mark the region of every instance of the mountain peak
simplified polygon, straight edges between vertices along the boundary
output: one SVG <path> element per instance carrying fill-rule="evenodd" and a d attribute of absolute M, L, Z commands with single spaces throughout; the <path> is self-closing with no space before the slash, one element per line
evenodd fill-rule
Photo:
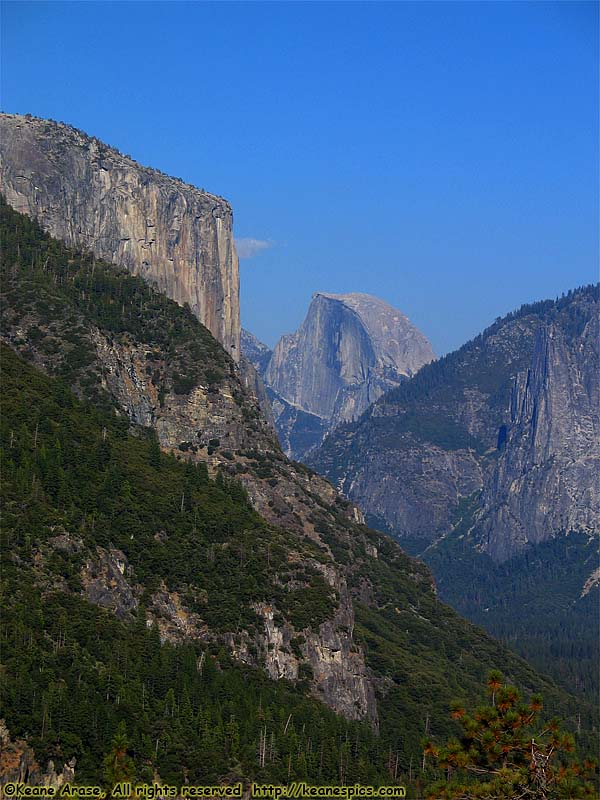
<path fill-rule="evenodd" d="M 320 440 L 323 434 L 339 423 L 357 417 L 386 391 L 396 386 L 435 358 L 432 348 L 427 339 L 404 314 L 382 299 L 363 293 L 336 294 L 325 292 L 314 292 L 304 320 L 298 330 L 281 338 L 261 371 L 267 387 L 276 395 L 278 430 L 283 447 L 289 455 L 299 458 Z M 248 337 L 243 344 L 248 356 L 261 369 L 261 360 L 253 342 Z"/>

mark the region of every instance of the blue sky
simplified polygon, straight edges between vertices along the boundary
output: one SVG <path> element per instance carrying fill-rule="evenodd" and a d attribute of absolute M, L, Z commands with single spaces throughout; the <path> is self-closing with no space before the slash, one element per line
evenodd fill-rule
<path fill-rule="evenodd" d="M 313 291 L 363 291 L 383 297 L 406 313 L 430 338 L 438 354 L 454 349 L 502 314 L 526 302 L 552 296 L 598 278 L 598 4 L 589 2 L 350 3 L 6 2 L 2 4 L 2 110 L 65 120 L 139 160 L 227 198 L 234 207 L 236 237 L 258 240 L 255 255 L 240 262 L 243 324 L 270 345 L 301 322 Z"/>

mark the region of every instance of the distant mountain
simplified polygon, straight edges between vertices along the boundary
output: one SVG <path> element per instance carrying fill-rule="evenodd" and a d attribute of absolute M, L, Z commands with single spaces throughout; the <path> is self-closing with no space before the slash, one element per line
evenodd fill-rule
<path fill-rule="evenodd" d="M 272 355 L 272 350 L 246 329 L 242 328 L 241 333 L 241 349 L 243 354 L 255 368 L 260 375 L 263 375 L 265 369 Z"/>
<path fill-rule="evenodd" d="M 283 336 L 267 360 L 267 348 L 254 338 L 245 337 L 241 348 L 261 373 L 271 396 L 276 425 L 284 451 L 300 460 L 312 447 L 320 442 L 324 434 L 341 422 L 356 418 L 386 391 L 416 373 L 422 366 L 436 358 L 425 336 L 399 311 L 380 299 L 364 294 L 341 294 L 315 293 L 304 321 L 296 333 Z"/>
<path fill-rule="evenodd" d="M 428 567 L 407 556 L 393 540 L 362 525 L 360 511 L 311 470 L 285 459 L 232 358 L 192 314 L 124 270 L 51 239 L 36 223 L 0 203 L 2 247 L 2 415 L 0 433 L 3 461 L 3 594 L 2 752 L 10 754 L 10 771 L 0 769 L 0 785 L 10 774 L 34 776 L 32 747 L 42 768 L 51 760 L 79 782 L 97 783 L 118 724 L 125 721 L 138 779 L 206 783 L 243 779 L 281 783 L 292 780 L 389 784 L 391 755 L 397 780 L 408 784 L 421 755 L 421 735 L 450 736 L 457 729 L 446 713 L 453 696 L 477 702 L 483 677 L 494 666 L 529 692 L 542 691 L 550 712 L 566 716 L 575 732 L 582 716 L 578 746 L 587 751 L 594 723 L 591 707 L 561 689 L 438 600 Z"/>
<path fill-rule="evenodd" d="M 410 552 L 421 555 L 433 568 L 442 596 L 473 619 L 508 637 L 507 629 L 493 609 L 501 604 L 506 621 L 512 621 L 511 643 L 567 681 L 564 652 L 559 642 L 562 629 L 565 648 L 577 631 L 585 652 L 578 661 L 588 663 L 596 651 L 597 614 L 592 611 L 597 594 L 592 573 L 597 566 L 597 546 L 600 523 L 599 450 L 600 422 L 598 285 L 575 290 L 558 300 L 528 305 L 500 320 L 462 348 L 422 369 L 416 377 L 384 395 L 358 421 L 338 427 L 307 460 L 368 513 L 372 522 L 393 533 Z M 562 611 L 536 614 L 524 605 L 525 585 L 539 608 L 548 608 L 548 597 L 561 597 Z M 578 680 L 588 692 L 595 683 L 592 669 Z M 521 582 L 508 592 L 505 564 L 511 564 L 510 575 Z M 566 552 L 558 541 L 576 531 Z M 535 574 L 535 585 L 524 579 Z M 565 573 L 557 582 L 557 569 Z"/>

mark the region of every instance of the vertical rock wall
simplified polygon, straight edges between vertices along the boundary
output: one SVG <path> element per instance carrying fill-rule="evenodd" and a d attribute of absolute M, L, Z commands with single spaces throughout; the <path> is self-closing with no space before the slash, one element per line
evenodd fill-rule
<path fill-rule="evenodd" d="M 226 201 L 154 170 L 142 166 L 117 151 L 69 126 L 50 121 L 3 113 L 0 117 L 0 187 L 10 205 L 17 210 L 37 219 L 48 232 L 70 244 L 91 250 L 100 258 L 119 264 L 148 281 L 181 305 L 186 303 L 235 360 L 240 357 L 239 269 L 232 230 L 232 210 Z"/>
<path fill-rule="evenodd" d="M 543 541 L 559 531 L 582 530 L 591 534 L 596 531 L 600 514 L 600 488 L 598 478 L 600 474 L 600 423 L 598 415 L 600 404 L 600 388 L 598 383 L 600 327 L 598 315 L 592 314 L 579 337 L 571 343 L 560 326 L 552 323 L 540 329 L 529 368 L 515 376 L 511 400 L 511 419 L 502 453 L 484 488 L 480 523 L 483 547 L 499 560 L 509 557 L 516 547 Z"/>

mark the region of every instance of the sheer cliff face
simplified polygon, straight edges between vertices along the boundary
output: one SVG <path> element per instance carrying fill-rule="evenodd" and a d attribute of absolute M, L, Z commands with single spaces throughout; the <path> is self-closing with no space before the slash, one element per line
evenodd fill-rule
<path fill-rule="evenodd" d="M 281 417 L 280 434 L 283 445 L 289 454 L 300 457 L 317 442 L 324 431 L 344 421 L 357 417 L 386 391 L 417 371 L 424 364 L 435 358 L 428 341 L 403 314 L 379 299 L 361 294 L 338 295 L 319 293 L 314 295 L 304 322 L 296 333 L 281 338 L 264 369 L 264 380 L 281 407 L 281 414 L 275 414 L 277 422 Z M 320 425 L 308 424 L 307 420 L 316 418 L 321 421 Z"/>
<path fill-rule="evenodd" d="M 342 421 L 359 415 L 380 394 L 379 383 L 396 383 L 404 376 L 410 376 L 434 357 L 431 347 L 424 336 L 398 311 L 379 299 L 361 294 L 337 295 L 318 293 L 313 298 L 306 318 L 297 333 L 283 337 L 277 345 L 265 372 L 267 384 L 284 398 L 305 410 L 329 420 Z"/>
<path fill-rule="evenodd" d="M 232 232 L 232 211 L 227 201 L 138 164 L 128 157 L 71 127 L 53 122 L 4 113 L 0 118 L 0 148 L 1 188 L 9 204 L 17 210 L 37 219 L 48 232 L 70 244 L 90 250 L 99 257 L 126 267 L 131 273 L 138 274 L 181 305 L 186 303 L 235 360 L 239 359 L 240 343 L 238 262 Z"/>
<path fill-rule="evenodd" d="M 598 314 L 592 314 L 575 340 L 571 340 L 559 324 L 551 324 L 540 329 L 529 368 L 515 376 L 510 407 L 510 421 L 500 457 L 484 487 L 479 525 L 482 546 L 497 559 L 507 558 L 518 546 L 544 541 L 554 532 L 576 530 L 592 533 L 598 529 L 600 520 L 600 488 L 598 484 L 600 465 L 600 421 L 598 415 L 600 404 L 600 389 L 598 384 L 600 328 Z"/>
<path fill-rule="evenodd" d="M 530 543 L 537 543 L 570 530 L 597 531 L 600 527 L 597 476 L 600 465 L 598 450 L 598 289 L 591 286 L 558 301 L 536 304 L 501 320 L 466 346 L 422 371 L 417 377 L 382 397 L 359 422 L 337 428 L 307 460 L 354 501 L 418 553 L 450 532 L 460 515 L 461 498 L 477 497 L 470 534 L 476 545 L 497 560 L 506 560 Z"/>

